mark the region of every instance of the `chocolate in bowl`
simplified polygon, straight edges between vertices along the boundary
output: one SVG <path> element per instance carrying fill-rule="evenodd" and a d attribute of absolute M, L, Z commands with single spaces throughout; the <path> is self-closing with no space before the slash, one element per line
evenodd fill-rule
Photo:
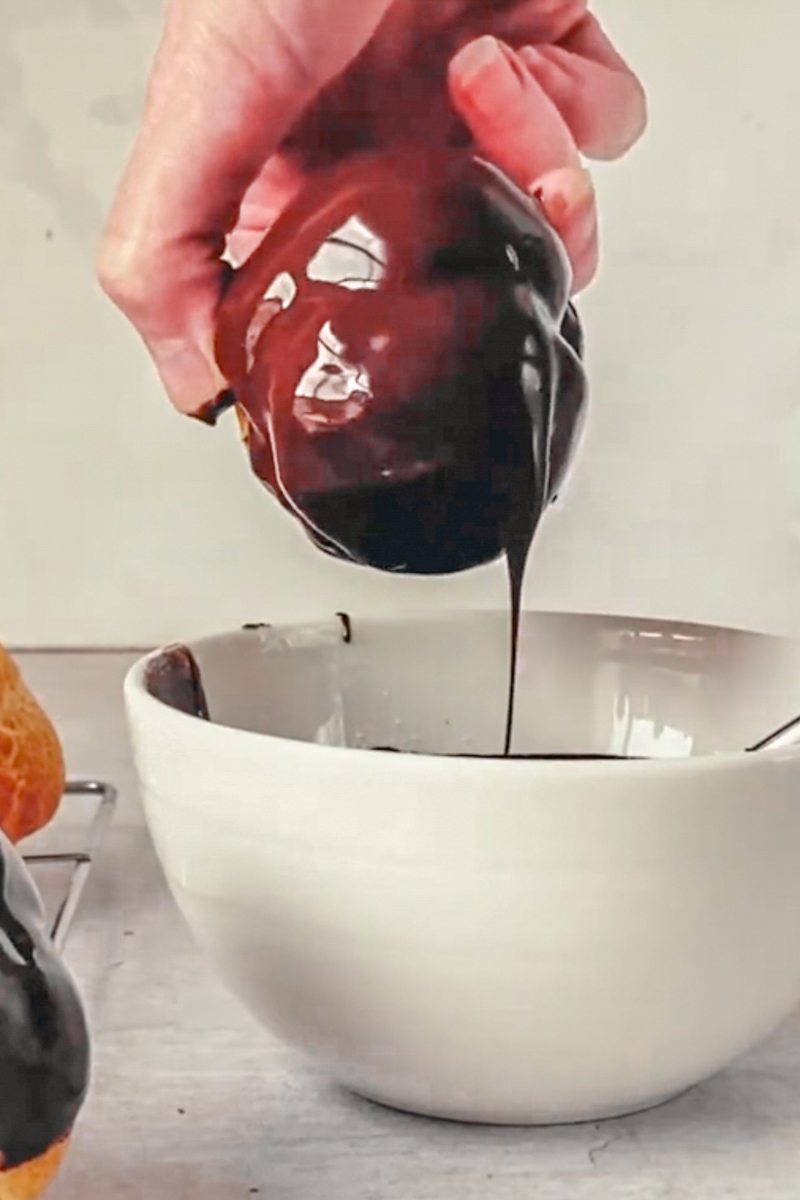
<path fill-rule="evenodd" d="M 640 757 L 616 754 L 592 753 L 518 753 L 507 752 L 501 755 L 462 753 L 457 754 L 449 753 L 432 755 L 438 757 L 468 759 L 515 761 L 549 761 L 564 762 L 587 761 L 643 761 Z M 395 747 L 383 746 L 370 747 L 376 752 L 389 753 L 407 753 L 414 754 L 419 752 L 411 750 L 402 750 Z"/>

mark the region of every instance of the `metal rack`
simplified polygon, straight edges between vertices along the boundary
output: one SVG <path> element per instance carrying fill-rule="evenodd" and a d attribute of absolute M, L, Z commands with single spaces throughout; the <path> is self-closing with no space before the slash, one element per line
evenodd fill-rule
<path fill-rule="evenodd" d="M 112 784 L 96 780 L 76 780 L 67 782 L 64 794 L 65 798 L 79 796 L 96 798 L 97 802 L 94 814 L 89 823 L 80 849 L 43 853 L 32 853 L 24 856 L 25 862 L 32 867 L 54 865 L 72 867 L 65 893 L 59 902 L 50 932 L 55 947 L 60 953 L 64 948 L 86 885 L 115 808 L 117 799 L 117 790 Z"/>

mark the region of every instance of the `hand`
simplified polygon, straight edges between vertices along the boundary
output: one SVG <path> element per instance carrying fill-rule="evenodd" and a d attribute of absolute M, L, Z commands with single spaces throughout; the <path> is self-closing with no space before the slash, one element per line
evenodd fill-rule
<path fill-rule="evenodd" d="M 225 277 L 224 251 L 242 261 L 300 186 L 305 174 L 329 158 L 396 139 L 469 143 L 537 197 L 562 238 L 573 263 L 576 291 L 592 279 L 597 263 L 597 223 L 592 184 L 580 157 L 613 158 L 625 152 L 641 134 L 647 118 L 643 91 L 582 0 L 172 0 L 150 83 L 142 126 L 107 225 L 97 268 L 102 286 L 143 335 L 173 403 L 183 412 L 196 413 L 227 386 L 213 359 L 215 317 Z"/>

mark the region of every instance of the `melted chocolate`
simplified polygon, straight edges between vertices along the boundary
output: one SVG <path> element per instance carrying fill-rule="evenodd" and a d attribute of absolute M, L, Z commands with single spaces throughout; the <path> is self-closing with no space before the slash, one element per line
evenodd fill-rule
<path fill-rule="evenodd" d="M 398 150 L 389 155 L 351 160 L 319 175 L 274 226 L 257 251 L 236 274 L 221 308 L 216 355 L 241 407 L 253 470 L 325 553 L 383 571 L 443 576 L 507 556 L 511 598 L 511 658 L 505 750 L 510 751 L 522 585 L 529 550 L 542 513 L 558 492 L 582 427 L 586 400 L 579 321 L 568 302 L 570 278 L 563 247 L 536 205 L 493 168 L 463 153 Z"/>
<path fill-rule="evenodd" d="M 470 754 L 466 753 L 452 754 L 437 754 L 433 757 L 445 757 L 471 759 L 510 761 L 645 761 L 635 756 L 594 753 L 543 753 L 513 754 L 506 750 L 502 755 Z M 372 748 L 378 752 L 391 753 L 404 753 L 417 754 L 422 752 L 410 751 L 400 751 L 396 748 L 380 746 Z"/>
<path fill-rule="evenodd" d="M 0 1172 L 34 1160 L 69 1134 L 87 1091 L 89 1072 L 89 1049 L 88 1034 L 82 1007 L 71 977 L 55 953 L 42 930 L 40 902 L 23 863 L 8 841 L 0 834 Z"/>
<path fill-rule="evenodd" d="M 209 708 L 199 667 L 191 651 L 185 646 L 179 644 L 168 647 L 157 656 L 148 661 L 145 673 L 145 682 L 148 692 L 168 705 L 186 714 L 205 720 L 210 720 Z"/>

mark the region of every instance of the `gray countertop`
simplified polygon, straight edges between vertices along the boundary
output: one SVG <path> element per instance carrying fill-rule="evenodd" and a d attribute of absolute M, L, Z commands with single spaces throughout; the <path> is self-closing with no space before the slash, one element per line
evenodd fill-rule
<path fill-rule="evenodd" d="M 649 1114 L 602 1124 L 534 1130 L 464 1127 L 403 1116 L 348 1096 L 261 1031 L 217 983 L 192 944 L 163 884 L 143 825 L 124 727 L 120 691 L 130 654 L 21 654 L 22 669 L 60 727 L 72 777 L 99 777 L 118 785 L 121 800 L 76 921 L 66 954 L 81 985 L 93 1026 L 95 1061 L 93 1090 L 75 1137 L 67 1167 L 52 1192 L 53 1200 L 211 1200 L 255 1196 L 276 1200 L 501 1200 L 534 1197 L 538 1200 L 697 1200 L 797 1200 L 800 1190 L 800 1015 L 754 1054 L 672 1104 Z M 59 836 L 69 835 L 70 812 L 62 814 Z"/>

